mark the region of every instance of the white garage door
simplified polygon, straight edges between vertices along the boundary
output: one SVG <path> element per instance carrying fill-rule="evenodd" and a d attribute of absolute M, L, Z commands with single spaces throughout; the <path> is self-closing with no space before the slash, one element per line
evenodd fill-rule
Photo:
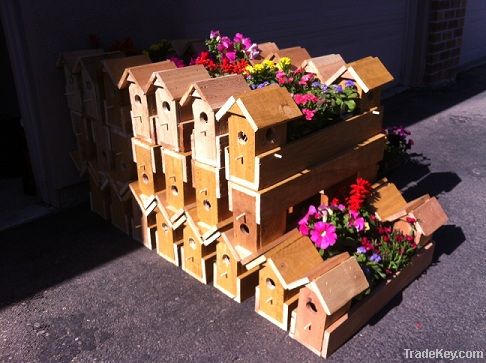
<path fill-rule="evenodd" d="M 461 55 L 460 64 L 467 66 L 468 64 L 472 64 L 486 58 L 486 1 L 482 0 L 469 0 L 467 3 L 463 39 L 463 45 Z"/>

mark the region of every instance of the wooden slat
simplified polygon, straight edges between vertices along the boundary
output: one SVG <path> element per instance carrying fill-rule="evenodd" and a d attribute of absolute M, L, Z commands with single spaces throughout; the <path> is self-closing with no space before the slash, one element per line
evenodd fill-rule
<path fill-rule="evenodd" d="M 432 197 L 424 203 L 413 210 L 409 215 L 417 220 L 417 229 L 426 236 L 430 236 L 439 228 L 447 222 L 448 218 L 445 212 L 440 204 L 436 198 Z"/>
<path fill-rule="evenodd" d="M 377 216 L 381 220 L 387 220 L 393 215 L 402 210 L 407 204 L 401 193 L 398 189 L 392 182 L 387 182 L 382 184 L 378 187 L 374 189 L 369 201 L 372 208 L 374 209 Z"/>

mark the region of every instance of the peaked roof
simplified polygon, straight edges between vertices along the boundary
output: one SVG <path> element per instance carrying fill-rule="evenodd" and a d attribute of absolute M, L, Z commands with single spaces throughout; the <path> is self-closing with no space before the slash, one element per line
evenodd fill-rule
<path fill-rule="evenodd" d="M 114 85 L 118 85 L 119 82 L 126 68 L 135 67 L 133 66 L 143 65 L 151 63 L 150 59 L 147 55 L 138 55 L 127 57 L 108 59 L 102 61 L 103 69 L 108 75 L 112 81 Z"/>
<path fill-rule="evenodd" d="M 302 113 L 287 90 L 277 85 L 271 85 L 266 87 L 246 92 L 239 97 L 228 110 L 229 113 L 237 114 L 246 118 L 254 131 L 273 126 L 277 124 L 290 121 L 302 116 Z"/>
<path fill-rule="evenodd" d="M 296 67 L 300 67 L 304 61 L 311 58 L 311 56 L 305 48 L 299 47 L 293 47 L 289 48 L 281 49 L 274 53 L 274 58 L 277 62 L 281 58 L 286 57 L 290 58 L 291 64 Z"/>
<path fill-rule="evenodd" d="M 402 210 L 407 204 L 401 193 L 394 183 L 389 182 L 384 178 L 372 186 L 372 193 L 369 200 L 370 204 L 375 211 L 376 216 L 382 221 L 387 220 L 391 216 Z"/>
<path fill-rule="evenodd" d="M 123 53 L 117 51 L 116 52 L 98 53 L 86 56 L 79 57 L 76 62 L 73 68 L 73 72 L 79 72 L 83 67 L 94 81 L 97 75 L 102 69 L 102 65 L 101 61 L 105 59 L 118 58 L 123 57 Z"/>
<path fill-rule="evenodd" d="M 255 64 L 260 63 L 264 60 L 269 58 L 273 56 L 279 49 L 275 42 L 265 42 L 263 43 L 259 43 L 258 46 L 259 50 L 260 48 L 260 52 L 259 56 L 251 60 L 250 61 L 251 64 Z"/>
<path fill-rule="evenodd" d="M 415 208 L 409 215 L 417 220 L 416 226 L 418 230 L 426 236 L 431 236 L 434 232 L 448 221 L 448 217 L 440 204 L 436 198 L 432 197 L 426 201 L 421 205 Z"/>
<path fill-rule="evenodd" d="M 308 276 L 315 268 L 323 263 L 322 258 L 315 247 L 312 241 L 306 236 L 301 236 L 300 238 L 291 243 L 287 246 L 278 250 L 267 259 L 267 264 L 273 269 L 282 285 L 286 289 L 292 289 L 302 285 L 308 282 Z"/>
<path fill-rule="evenodd" d="M 149 80 L 153 72 L 156 72 L 171 69 L 175 69 L 176 65 L 172 62 L 168 60 L 164 61 L 131 67 L 127 69 L 125 69 L 121 77 L 118 82 L 118 88 L 121 89 L 127 87 L 129 82 L 135 82 L 139 87 L 143 88 Z"/>
<path fill-rule="evenodd" d="M 162 71 L 153 73 L 148 81 L 145 85 L 144 90 L 146 93 L 153 88 L 157 86 L 165 89 L 173 100 L 177 100 L 181 99 L 188 88 L 192 83 L 210 78 L 210 76 L 206 69 L 201 65 L 194 65 L 192 66 Z"/>
<path fill-rule="evenodd" d="M 100 54 L 104 52 L 102 49 L 84 49 L 86 50 L 81 50 L 62 52 L 59 56 L 56 65 L 59 68 L 66 66 L 72 72 L 79 58 L 85 56 Z"/>
<path fill-rule="evenodd" d="M 327 315 L 331 315 L 344 306 L 357 295 L 366 290 L 369 286 L 368 282 L 355 257 L 353 256 L 321 275 L 311 282 L 308 286 L 316 295 L 323 308 Z"/>
<path fill-rule="evenodd" d="M 176 54 L 180 57 L 186 56 L 188 52 L 197 54 L 205 50 L 205 41 L 201 39 L 175 39 L 170 42 L 172 47 Z"/>
<path fill-rule="evenodd" d="M 187 105 L 196 97 L 200 98 L 209 104 L 213 110 L 217 110 L 221 108 L 228 99 L 233 96 L 238 96 L 245 92 L 250 90 L 249 86 L 242 75 L 235 74 L 203 80 L 192 84 L 185 93 L 180 102 L 181 105 Z M 197 91 L 197 96 L 193 95 Z"/>
<path fill-rule="evenodd" d="M 360 60 L 348 64 L 348 71 L 353 78 L 362 89 L 366 93 L 373 89 L 380 87 L 394 80 L 393 76 L 389 72 L 380 60 L 376 57 L 367 57 Z"/>
<path fill-rule="evenodd" d="M 305 60 L 302 64 L 302 68 L 304 68 L 306 72 L 314 73 L 321 82 L 328 85 L 328 80 L 332 78 L 338 72 L 340 76 L 346 69 L 346 64 L 343 58 L 338 54 L 330 54 Z"/>

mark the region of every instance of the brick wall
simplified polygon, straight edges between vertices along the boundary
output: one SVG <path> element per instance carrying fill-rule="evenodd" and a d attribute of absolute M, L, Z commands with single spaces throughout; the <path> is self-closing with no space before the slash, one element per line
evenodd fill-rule
<path fill-rule="evenodd" d="M 428 32 L 425 72 L 424 77 L 424 83 L 431 85 L 437 85 L 449 82 L 454 80 L 456 75 L 460 59 L 465 13 L 466 12 L 467 0 L 430 0 Z"/>

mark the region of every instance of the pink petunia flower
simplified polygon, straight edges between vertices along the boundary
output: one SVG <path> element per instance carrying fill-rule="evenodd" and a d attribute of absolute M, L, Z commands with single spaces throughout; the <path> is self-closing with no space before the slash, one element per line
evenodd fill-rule
<path fill-rule="evenodd" d="M 212 30 L 210 33 L 210 39 L 215 39 L 219 37 L 220 37 L 220 33 L 219 30 Z"/>
<path fill-rule="evenodd" d="M 305 85 L 309 82 L 313 80 L 314 76 L 313 74 L 309 73 L 308 73 L 303 76 L 302 77 L 299 82 L 300 85 Z"/>
<path fill-rule="evenodd" d="M 304 115 L 306 120 L 310 121 L 313 120 L 314 116 L 316 111 L 304 108 L 303 110 L 302 108 L 302 112 Z"/>
<path fill-rule="evenodd" d="M 234 51 L 228 51 L 225 55 L 228 60 L 232 63 L 236 60 L 236 52 Z"/>
<path fill-rule="evenodd" d="M 360 216 L 358 212 L 354 211 L 350 211 L 350 214 L 351 218 L 349 221 L 349 226 L 356 228 L 356 229 L 358 232 L 364 230 L 365 226 L 365 222 L 364 218 Z"/>
<path fill-rule="evenodd" d="M 318 247 L 322 249 L 326 249 L 331 246 L 335 244 L 337 239 L 336 228 L 331 224 L 323 222 L 317 222 L 314 226 L 314 228 L 311 232 L 311 239 L 316 245 Z"/>

